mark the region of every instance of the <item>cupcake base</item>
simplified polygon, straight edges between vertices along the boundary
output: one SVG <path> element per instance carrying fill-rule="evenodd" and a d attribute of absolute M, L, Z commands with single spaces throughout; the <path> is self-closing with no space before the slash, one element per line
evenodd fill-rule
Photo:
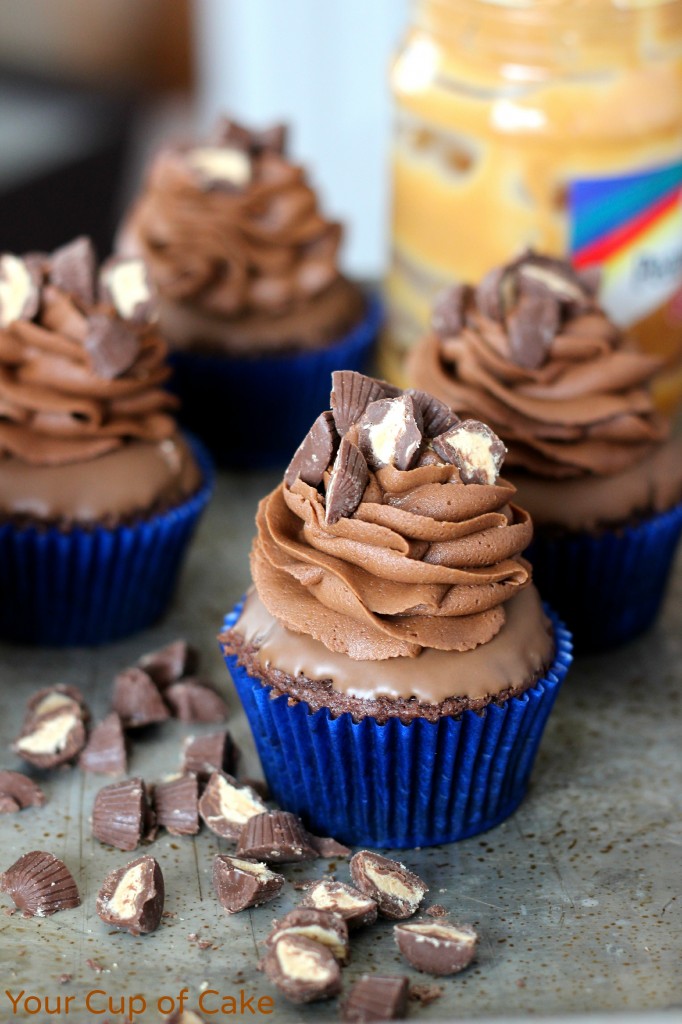
<path fill-rule="evenodd" d="M 524 555 L 533 563 L 533 579 L 541 594 L 559 613 L 572 631 L 576 653 L 594 653 L 612 649 L 637 637 L 651 626 L 658 615 L 665 593 L 682 527 L 682 503 L 674 508 L 637 525 L 618 530 L 606 530 L 598 536 L 585 533 L 553 534 L 536 526 L 533 542 Z"/>
<path fill-rule="evenodd" d="M 184 553 L 213 489 L 213 470 L 211 460 L 201 444 L 190 438 L 190 446 L 201 471 L 202 481 L 199 490 L 179 505 L 147 520 L 110 529 L 102 527 L 68 529 L 28 527 L 18 529 L 10 523 L 0 526 L 0 638 L 17 643 L 51 646 L 96 645 L 114 641 L 152 625 L 164 613 L 172 597 Z"/>
<path fill-rule="evenodd" d="M 328 408 L 332 371 L 340 369 L 366 371 L 382 319 L 382 307 L 377 297 L 369 297 L 364 319 L 347 335 L 334 343 L 315 350 L 293 354 L 235 357 L 176 351 L 171 354 L 170 361 L 174 371 L 169 387 L 181 400 L 180 422 L 203 440 L 219 465 L 234 468 L 262 468 L 279 466 L 287 463 L 319 413 Z"/>
<path fill-rule="evenodd" d="M 304 701 L 289 705 L 287 698 L 248 674 L 232 654 L 225 658 L 251 726 L 264 771 L 274 798 L 286 809 L 300 815 L 314 832 L 330 835 L 352 845 L 392 848 L 435 845 L 463 839 L 490 829 L 510 815 L 523 799 L 543 729 L 571 660 L 571 636 L 552 612 L 545 608 L 553 624 L 556 646 L 555 660 L 546 675 L 525 692 L 499 706 L 490 704 L 482 713 L 467 711 L 459 718 L 444 717 L 433 723 L 419 718 L 406 725 L 394 718 L 381 725 L 369 717 L 355 723 L 347 712 L 334 718 L 326 708 L 313 712 Z M 225 619 L 225 630 L 233 627 L 241 611 L 241 602 Z"/>

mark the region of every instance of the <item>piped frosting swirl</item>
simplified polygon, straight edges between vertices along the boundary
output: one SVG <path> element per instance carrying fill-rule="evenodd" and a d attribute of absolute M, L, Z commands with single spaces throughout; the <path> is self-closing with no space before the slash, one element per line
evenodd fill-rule
<path fill-rule="evenodd" d="M 484 439 L 488 449 L 500 442 L 482 425 L 459 424 L 447 409 L 422 392 L 405 392 L 346 370 L 333 375 L 332 412 L 321 416 L 296 454 L 282 484 L 260 503 L 251 560 L 254 582 L 263 605 L 287 628 L 320 641 L 330 650 L 347 654 L 351 659 L 372 661 L 398 657 L 416 657 L 425 648 L 448 651 L 468 651 L 494 638 L 505 622 L 504 603 L 530 583 L 530 567 L 520 555 L 532 538 L 530 516 L 512 503 L 514 487 L 497 478 L 496 461 L 483 458 L 486 483 L 463 483 Z M 358 463 L 365 465 L 361 476 L 364 486 L 357 487 Z M 420 438 L 412 451 L 415 424 Z M 352 448 L 352 459 L 344 457 L 344 448 Z M 333 501 L 338 515 L 329 513 Z"/>

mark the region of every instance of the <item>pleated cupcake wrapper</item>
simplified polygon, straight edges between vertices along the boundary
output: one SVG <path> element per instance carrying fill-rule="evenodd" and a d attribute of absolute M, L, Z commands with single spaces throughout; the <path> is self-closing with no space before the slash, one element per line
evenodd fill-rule
<path fill-rule="evenodd" d="M 262 468 L 287 464 L 316 417 L 329 406 L 332 371 L 340 369 L 363 371 L 367 369 L 383 317 L 381 304 L 376 297 L 368 297 L 365 317 L 348 335 L 330 345 L 309 352 L 279 355 L 265 355 L 253 358 L 203 355 L 190 352 L 174 352 L 170 360 L 175 370 L 169 386 L 181 399 L 180 421 L 191 431 L 201 437 L 218 464 L 234 468 Z"/>
<path fill-rule="evenodd" d="M 183 556 L 212 491 L 214 474 L 211 460 L 200 442 L 188 439 L 202 474 L 201 489 L 181 504 L 150 519 L 114 528 L 18 528 L 9 523 L 0 527 L 0 639 L 47 646 L 96 645 L 116 640 L 149 626 L 159 619 L 171 600 Z"/>
<path fill-rule="evenodd" d="M 537 528 L 533 542 L 526 554 L 533 564 L 533 579 L 543 598 L 557 610 L 573 633 L 576 651 L 580 653 L 605 651 L 631 640 L 652 625 L 661 607 L 682 527 L 682 503 L 666 513 L 660 514 L 640 524 L 617 531 L 606 531 L 597 536 L 581 533 L 552 536 Z"/>
<path fill-rule="evenodd" d="M 247 715 L 273 798 L 284 808 L 300 815 L 312 831 L 352 844 L 384 848 L 427 846 L 459 840 L 492 828 L 513 812 L 523 798 L 542 733 L 560 686 L 571 663 L 571 637 L 557 617 L 546 608 L 555 630 L 556 656 L 547 675 L 519 697 L 486 708 L 482 713 L 467 711 L 459 718 L 445 717 L 434 723 L 419 718 L 406 725 L 394 718 L 381 725 L 373 717 L 354 722 L 348 712 L 334 718 L 326 708 L 313 712 L 304 701 L 289 705 L 287 698 L 248 674 L 233 655 L 225 658 Z M 225 628 L 232 628 L 240 613 L 241 603 L 226 617 Z"/>

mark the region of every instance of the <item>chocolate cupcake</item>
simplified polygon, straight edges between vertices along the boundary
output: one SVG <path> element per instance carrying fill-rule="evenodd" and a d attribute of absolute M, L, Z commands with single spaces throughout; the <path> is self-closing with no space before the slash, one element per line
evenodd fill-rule
<path fill-rule="evenodd" d="M 337 368 L 363 368 L 379 326 L 379 305 L 340 273 L 337 262 L 342 226 L 325 218 L 302 168 L 290 162 L 284 154 L 285 132 L 282 126 L 257 134 L 223 118 L 207 143 L 164 148 L 152 163 L 140 195 L 129 214 L 121 238 L 121 250 L 142 256 L 157 294 L 161 327 L 171 346 L 174 367 L 173 388 L 182 397 L 182 421 L 206 440 L 220 462 L 235 466 L 285 462 L 312 420 L 325 407 L 330 372 Z M 248 449 L 240 443 L 241 428 L 247 416 L 251 423 Z M 258 394 L 259 417 L 251 417 L 253 395 Z"/>
<path fill-rule="evenodd" d="M 511 813 L 523 797 L 543 727 L 570 661 L 570 639 L 559 622 L 543 609 L 521 553 L 533 534 L 529 515 L 513 503 L 514 488 L 498 476 L 505 448 L 482 422 L 459 422 L 444 405 L 423 392 L 406 392 L 352 372 L 334 374 L 330 411 L 321 414 L 295 455 L 280 486 L 261 502 L 251 559 L 254 588 L 227 618 L 221 639 L 228 664 L 248 716 L 270 788 L 280 804 L 302 815 L 314 831 L 332 834 L 349 843 L 381 847 L 427 845 L 455 840 L 490 828 Z"/>
<path fill-rule="evenodd" d="M 163 387 L 168 375 L 165 345 L 156 328 L 142 317 L 139 291 L 126 317 L 107 299 L 99 299 L 95 257 L 89 241 L 83 237 L 49 255 L 0 256 L 0 636 L 20 642 L 52 644 L 95 644 L 118 638 L 150 624 L 160 616 L 171 597 L 182 555 L 210 492 L 211 466 L 201 447 L 180 436 L 172 413 L 178 403 Z"/>
<path fill-rule="evenodd" d="M 477 288 L 455 287 L 444 293 L 435 305 L 432 330 L 412 354 L 408 370 L 415 386 L 428 388 L 459 415 L 483 417 L 508 446 L 507 475 L 535 522 L 535 538 L 529 554 L 540 591 L 565 617 L 581 650 L 606 649 L 636 636 L 652 623 L 660 607 L 682 522 L 682 443 L 670 438 L 670 424 L 655 410 L 648 384 L 661 362 L 629 346 L 627 338 L 599 307 L 595 280 L 575 272 L 568 263 L 530 252 L 509 264 L 491 271 Z"/>

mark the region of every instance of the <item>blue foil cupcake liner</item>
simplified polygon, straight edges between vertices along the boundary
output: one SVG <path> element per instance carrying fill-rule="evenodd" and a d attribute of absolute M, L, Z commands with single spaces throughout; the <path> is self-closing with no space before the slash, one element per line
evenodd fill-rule
<path fill-rule="evenodd" d="M 18 528 L 9 523 L 0 527 L 0 638 L 14 642 L 46 646 L 97 645 L 116 640 L 149 626 L 161 617 L 172 598 L 183 555 L 212 492 L 214 473 L 210 458 L 201 444 L 188 439 L 203 476 L 200 489 L 182 503 L 148 520 L 112 528 Z"/>
<path fill-rule="evenodd" d="M 346 336 L 330 345 L 308 352 L 247 358 L 179 351 L 172 353 L 169 360 L 174 370 L 169 387 L 181 399 L 180 422 L 202 439 L 219 465 L 238 469 L 275 467 L 288 463 L 315 418 L 328 407 L 332 371 L 342 369 L 366 371 L 383 317 L 380 299 L 369 296 L 364 319 Z"/>
<path fill-rule="evenodd" d="M 557 610 L 573 633 L 576 652 L 583 653 L 606 651 L 633 639 L 652 625 L 661 607 L 682 527 L 682 503 L 669 511 L 636 525 L 617 530 L 608 530 L 598 535 L 578 533 L 553 536 L 537 528 L 532 544 L 525 553 L 533 565 L 533 579 L 543 598 Z"/>
<path fill-rule="evenodd" d="M 554 628 L 556 648 L 554 661 L 546 676 L 521 695 L 477 713 L 467 710 L 460 718 L 444 717 L 435 723 L 419 718 L 406 725 L 394 718 L 381 725 L 371 716 L 355 723 L 348 712 L 334 718 L 326 708 L 313 712 L 304 701 L 289 705 L 287 698 L 248 674 L 232 654 L 225 659 L 246 712 L 272 796 L 282 807 L 300 815 L 315 833 L 333 836 L 351 845 L 393 848 L 436 845 L 463 839 L 494 827 L 514 811 L 523 798 L 545 724 L 572 659 L 571 636 L 553 612 L 546 608 Z M 225 619 L 225 629 L 233 627 L 241 611 L 241 602 Z"/>

